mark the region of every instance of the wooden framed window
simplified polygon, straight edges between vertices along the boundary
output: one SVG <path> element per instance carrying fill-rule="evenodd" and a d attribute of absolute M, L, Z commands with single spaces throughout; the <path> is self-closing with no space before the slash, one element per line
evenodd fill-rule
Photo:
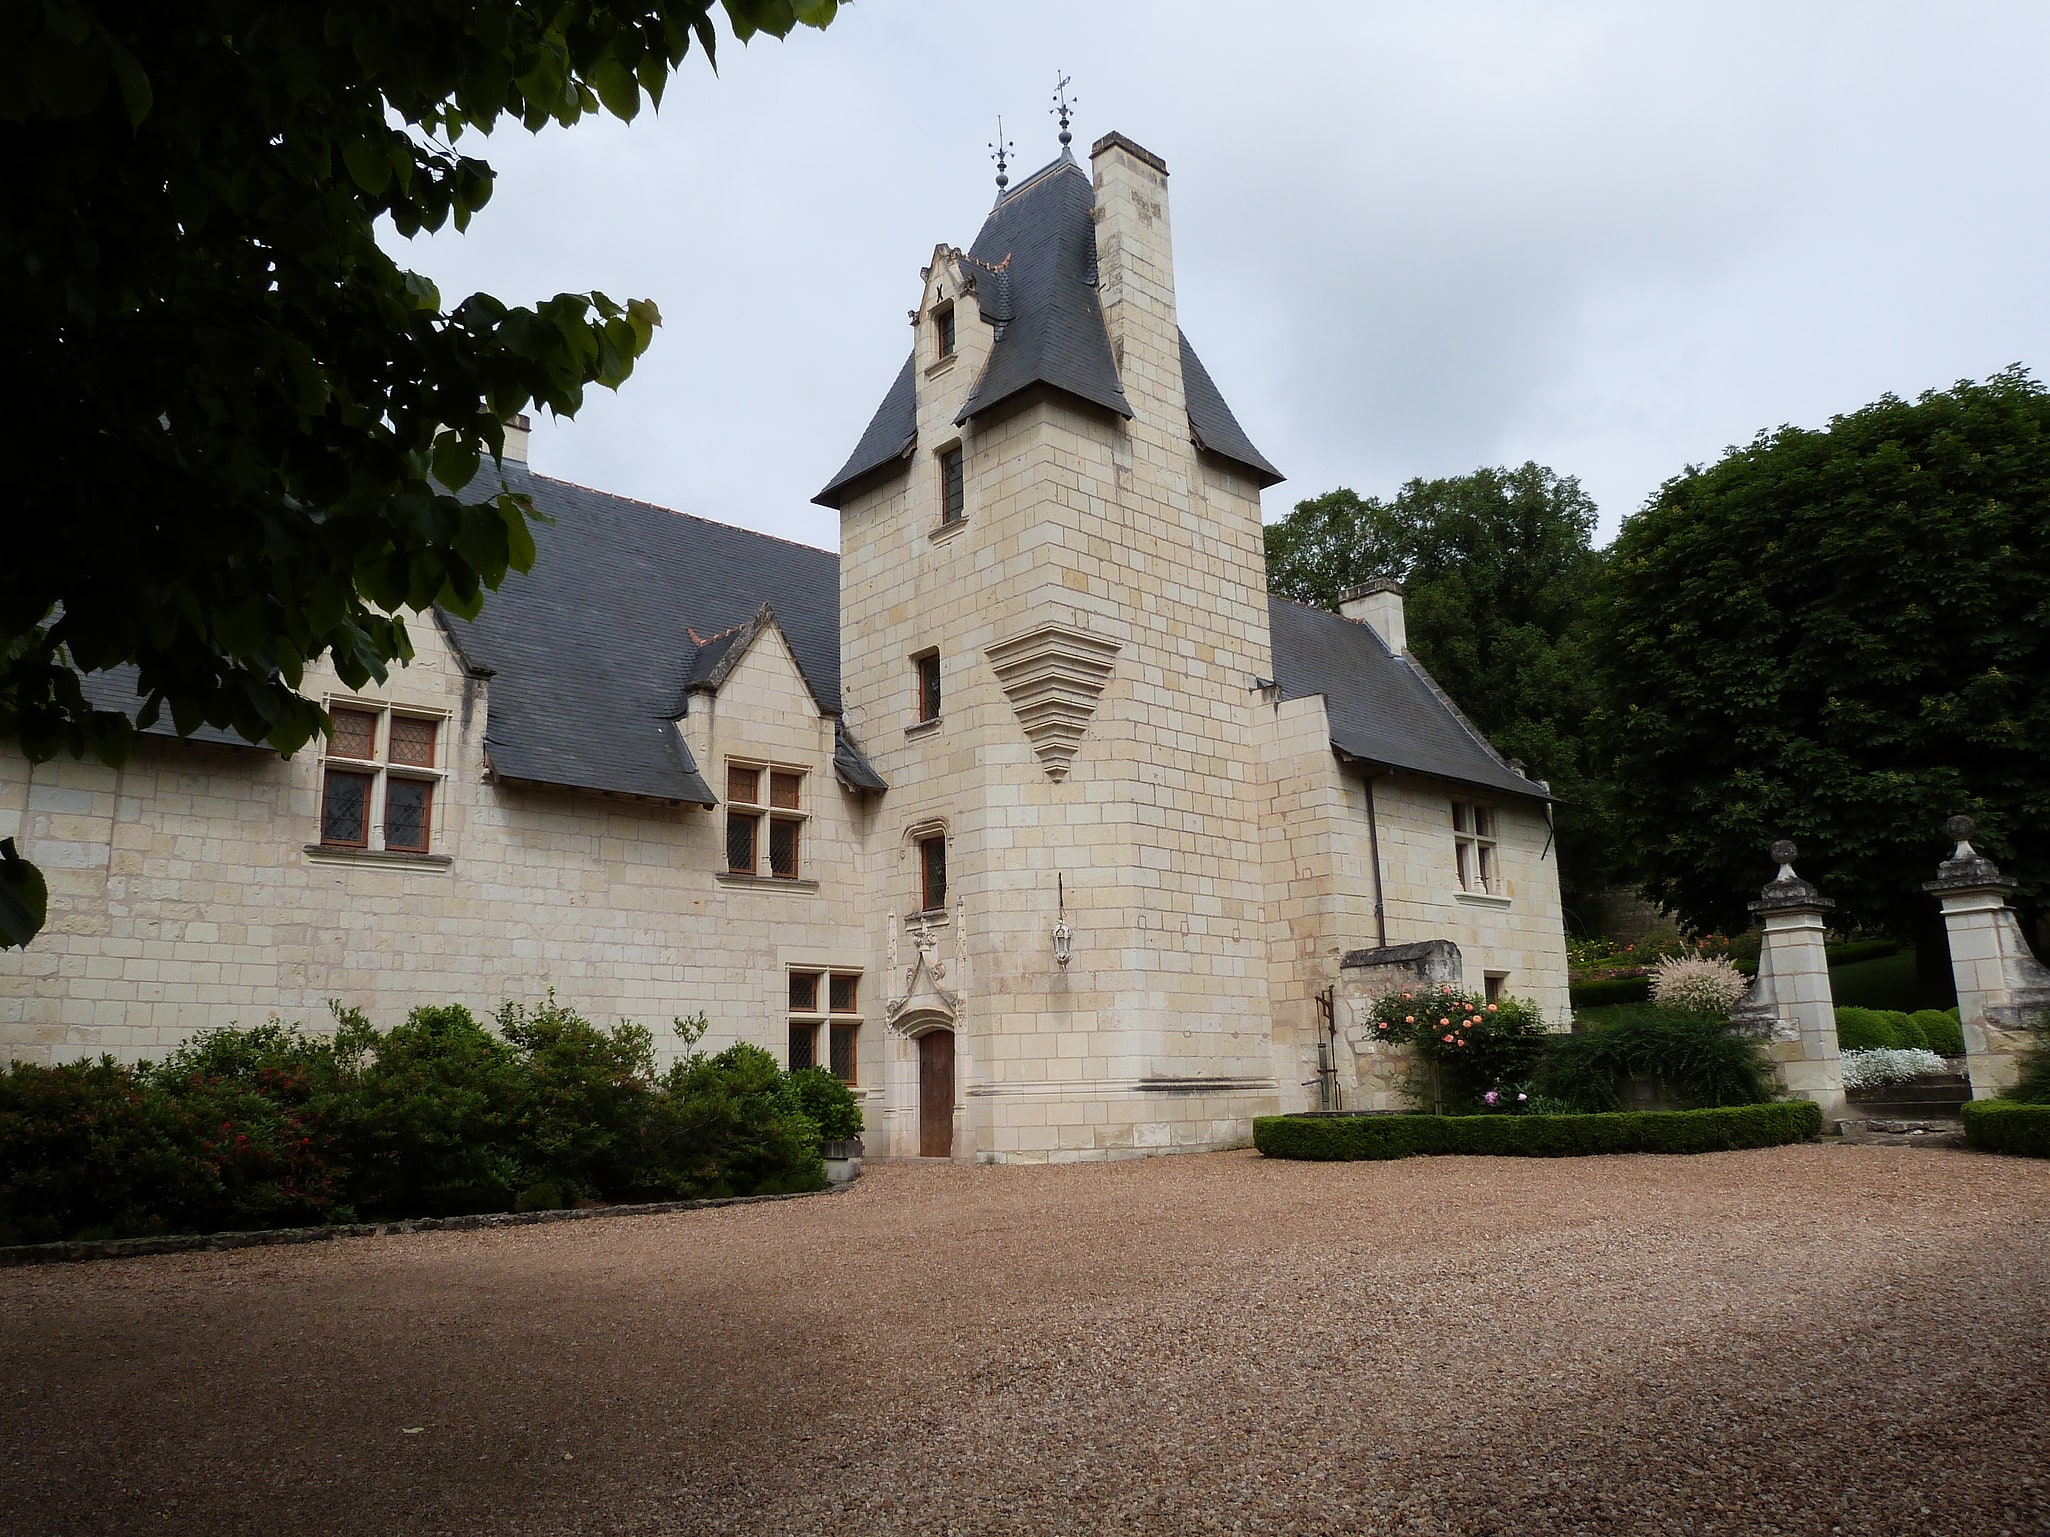
<path fill-rule="evenodd" d="M 328 748 L 328 757 L 363 762 L 375 761 L 378 712 L 359 709 L 335 708 L 330 713 L 332 728 Z"/>
<path fill-rule="evenodd" d="M 321 843 L 333 846 L 367 848 L 369 842 L 370 808 L 374 779 L 372 774 L 330 768 L 325 771 L 321 823 Z"/>
<path fill-rule="evenodd" d="M 728 873 L 794 880 L 802 877 L 803 828 L 807 818 L 803 804 L 805 772 L 757 765 L 728 764 L 726 832 Z"/>
<path fill-rule="evenodd" d="M 957 344 L 955 311 L 952 303 L 937 306 L 933 313 L 933 320 L 937 357 L 942 360 L 955 355 Z"/>
<path fill-rule="evenodd" d="M 930 649 L 914 658 L 917 698 L 917 723 L 922 724 L 937 721 L 941 714 L 941 675 L 939 652 Z"/>
<path fill-rule="evenodd" d="M 917 843 L 922 911 L 944 911 L 947 897 L 946 839 L 943 833 L 920 838 Z"/>
<path fill-rule="evenodd" d="M 331 731 L 326 744 L 322 776 L 320 843 L 324 847 L 426 854 L 432 849 L 435 798 L 443 775 L 439 755 L 444 721 L 437 717 L 406 713 L 380 705 L 349 703 L 330 706 Z"/>
<path fill-rule="evenodd" d="M 1496 808 L 1481 803 L 1454 801 L 1451 806 L 1457 869 L 1462 891 L 1499 895 L 1502 887 L 1499 864 Z"/>
<path fill-rule="evenodd" d="M 789 973 L 789 1065 L 792 1070 L 812 1066 L 824 1066 L 850 1085 L 857 1081 L 858 1046 L 861 1023 L 858 1010 L 861 974 L 857 972 L 794 970 Z"/>
<path fill-rule="evenodd" d="M 433 786 L 429 781 L 394 777 L 387 782 L 384 825 L 384 841 L 386 849 L 410 852 L 428 852 Z"/>
<path fill-rule="evenodd" d="M 1484 974 L 1484 1000 L 1489 1003 L 1498 1003 L 1503 997 L 1507 979 L 1507 973 L 1488 972 Z"/>
<path fill-rule="evenodd" d="M 939 451 L 938 460 L 939 464 L 943 525 L 958 522 L 965 516 L 965 477 L 963 451 L 959 443 Z"/>

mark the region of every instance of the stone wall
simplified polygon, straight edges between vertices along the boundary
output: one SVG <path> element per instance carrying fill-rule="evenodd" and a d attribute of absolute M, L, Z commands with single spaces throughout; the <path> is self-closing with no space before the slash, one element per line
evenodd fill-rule
<path fill-rule="evenodd" d="M 867 808 L 833 780 L 831 725 L 813 707 L 778 637 L 764 638 L 737 667 L 720 701 L 721 748 L 807 768 L 807 880 L 794 883 L 735 883 L 725 878 L 721 813 L 485 782 L 486 681 L 468 677 L 430 620 L 412 625 L 418 656 L 381 690 L 345 696 L 331 675 L 313 675 L 308 686 L 330 701 L 392 702 L 445 719 L 431 854 L 421 859 L 318 849 L 321 759 L 145 738 L 122 770 L 64 759 L 30 768 L 11 746 L 0 748 L 0 836 L 14 835 L 51 880 L 50 926 L 27 951 L 0 952 L 0 1054 L 49 1062 L 109 1052 L 126 1061 L 159 1055 L 198 1029 L 279 1017 L 325 1029 L 328 998 L 359 1006 L 388 1026 L 419 1003 L 460 1002 L 482 1013 L 508 998 L 533 1003 L 550 988 L 601 1024 L 627 1018 L 649 1026 L 665 1054 L 676 1050 L 670 1020 L 703 1009 L 710 1017 L 709 1047 L 744 1039 L 784 1054 L 787 965 L 812 964 L 870 971 L 881 931 L 865 892 Z M 862 1081 L 880 1082 L 880 1023 L 864 1026 Z"/>

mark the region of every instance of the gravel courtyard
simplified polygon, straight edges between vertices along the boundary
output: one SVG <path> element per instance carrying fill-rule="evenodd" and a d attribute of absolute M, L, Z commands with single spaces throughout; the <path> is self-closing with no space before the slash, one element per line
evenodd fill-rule
<path fill-rule="evenodd" d="M 842 1195 L 726 1210 L 0 1272 L 0 1528 L 7 1533 L 599 1533 L 1258 1532 L 2031 1534 L 2050 1531 L 2050 1164 L 1947 1151 L 1808 1146 L 1688 1158 L 1454 1159 L 1332 1166 L 1273 1163 L 1247 1153 L 1060 1168 L 879 1167 Z"/>

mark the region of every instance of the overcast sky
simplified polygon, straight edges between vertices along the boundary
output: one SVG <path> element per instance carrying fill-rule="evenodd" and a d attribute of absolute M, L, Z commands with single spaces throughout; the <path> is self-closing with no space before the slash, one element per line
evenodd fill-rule
<path fill-rule="evenodd" d="M 1058 68 L 1074 76 L 1077 151 L 1116 128 L 1167 160 L 1181 321 L 1251 437 L 1290 478 L 1265 494 L 1268 519 L 1338 484 L 1387 495 L 1406 479 L 1532 459 L 1579 477 L 1601 507 L 1603 539 L 1668 476 L 1782 422 L 1816 425 L 1889 391 L 1906 396 L 2020 361 L 2042 373 L 2050 331 L 2050 180 L 2050 4 L 2022 3 L 1446 3 L 1217 4 L 1190 0 L 1014 0 L 1010 5 L 858 0 L 828 30 L 723 49 L 719 76 L 688 59 L 659 115 L 483 140 L 499 176 L 494 200 L 465 235 L 391 243 L 453 301 L 478 288 L 521 303 L 569 289 L 655 299 L 666 320 L 649 355 L 617 396 L 595 390 L 575 422 L 538 422 L 532 457 L 539 472 L 833 548 L 838 516 L 809 503 L 855 442 L 910 345 L 906 316 L 935 243 L 970 244 L 995 192 L 986 150 L 1000 112 L 1025 172 L 1057 153 L 1049 100 Z"/>

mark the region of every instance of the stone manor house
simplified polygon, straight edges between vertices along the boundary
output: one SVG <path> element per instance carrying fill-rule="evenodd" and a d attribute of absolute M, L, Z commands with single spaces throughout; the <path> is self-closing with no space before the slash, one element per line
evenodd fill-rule
<path fill-rule="evenodd" d="M 1467 986 L 1528 996 L 1565 1021 L 1566 965 L 1548 792 L 1492 750 L 1406 650 L 1400 587 L 1373 582 L 1331 613 L 1271 597 L 1265 584 L 1260 493 L 1282 478 L 1244 433 L 1178 322 L 1164 162 L 1117 133 L 1004 189 L 970 249 L 939 245 L 920 277 L 910 351 L 851 456 L 816 499 L 842 514 L 839 556 L 537 475 L 511 432 L 504 478 L 546 514 L 533 573 L 510 578 L 474 623 L 437 613 L 413 623 L 417 660 L 368 693 L 312 676 L 335 721 L 331 741 L 287 760 L 221 732 L 148 737 L 121 771 L 67 760 L 34 767 L 0 744 L 0 825 L 51 878 L 52 921 L 30 949 L 0 953 L 0 1052 L 27 1060 L 156 1056 L 200 1028 L 278 1016 L 317 1027 L 336 998 L 391 1024 L 417 1003 L 559 996 L 596 1020 L 637 1019 L 673 1047 L 668 1020 L 704 1010 L 713 1047 L 740 1038 L 843 1075 L 862 1098 L 869 1155 L 1048 1161 L 1244 1143 L 1252 1116 L 1313 1103 L 1324 1049 L 1354 1104 L 1373 1100 L 1337 986 L 1348 953 L 1450 940 Z M 93 679 L 103 705 L 134 709 L 132 674 Z"/>

